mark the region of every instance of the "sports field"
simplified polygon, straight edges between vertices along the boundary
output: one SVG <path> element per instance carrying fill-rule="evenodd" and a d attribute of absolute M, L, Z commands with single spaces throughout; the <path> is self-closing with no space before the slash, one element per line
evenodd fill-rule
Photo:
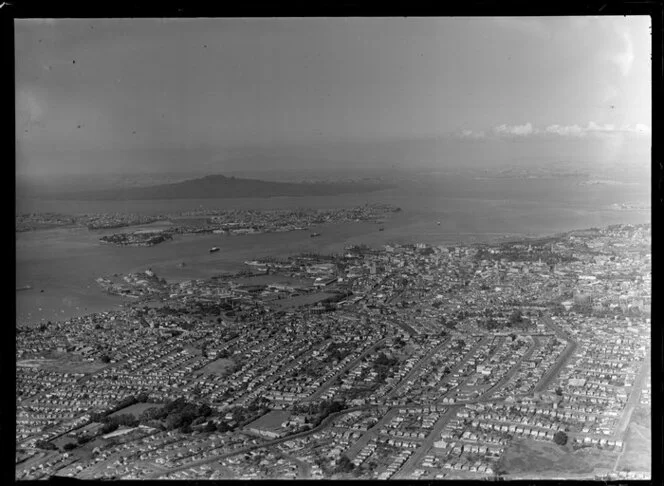
<path fill-rule="evenodd" d="M 290 416 L 290 413 L 285 411 L 271 411 L 256 420 L 248 425 L 247 428 L 251 428 L 263 430 L 267 430 L 272 431 L 280 428 L 282 423 L 288 420 Z"/>

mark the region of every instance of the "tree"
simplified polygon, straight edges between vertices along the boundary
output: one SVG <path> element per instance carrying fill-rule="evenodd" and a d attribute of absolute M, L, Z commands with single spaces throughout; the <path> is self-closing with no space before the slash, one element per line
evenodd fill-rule
<path fill-rule="evenodd" d="M 104 413 L 98 412 L 92 412 L 90 416 L 90 421 L 93 422 L 102 422 L 106 416 L 108 414 Z"/>
<path fill-rule="evenodd" d="M 210 406 L 206 404 L 202 404 L 198 409 L 198 413 L 200 416 L 207 417 L 211 415 L 213 411 Z"/>
<path fill-rule="evenodd" d="M 58 448 L 52 443 L 47 441 L 41 440 L 36 442 L 36 444 L 35 444 L 37 448 L 49 450 L 54 450 Z"/>
<path fill-rule="evenodd" d="M 74 449 L 77 447 L 76 443 L 71 442 L 64 444 L 63 448 L 65 451 L 69 451 Z"/>
<path fill-rule="evenodd" d="M 562 431 L 559 431 L 554 434 L 554 442 L 559 445 L 562 446 L 566 444 L 568 440 L 568 437 L 566 433 Z"/>
<path fill-rule="evenodd" d="M 523 317 L 521 312 L 518 308 L 511 314 L 510 319 L 510 323 L 513 324 L 518 324 L 522 322 L 523 321 Z"/>
<path fill-rule="evenodd" d="M 341 472 L 347 473 L 352 471 L 353 470 L 355 466 L 354 465 L 347 456 L 343 455 L 339 460 L 338 464 L 337 465 L 337 470 Z"/>
<path fill-rule="evenodd" d="M 195 418 L 191 424 L 193 426 L 195 426 L 200 425 L 206 422 L 206 421 L 205 417 L 197 417 L 196 420 Z"/>
<path fill-rule="evenodd" d="M 100 431 L 102 435 L 107 434 L 114 431 L 118 429 L 119 425 L 118 423 L 106 423 L 108 424 L 104 424 L 100 430 Z"/>
<path fill-rule="evenodd" d="M 559 385 L 555 390 L 556 395 L 561 396 L 562 396 L 563 392 L 562 388 Z"/>

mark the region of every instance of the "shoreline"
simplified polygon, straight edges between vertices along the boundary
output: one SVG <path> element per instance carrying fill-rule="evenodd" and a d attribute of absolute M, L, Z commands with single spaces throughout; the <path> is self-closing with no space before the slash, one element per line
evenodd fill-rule
<path fill-rule="evenodd" d="M 481 242 L 473 241 L 452 242 L 448 241 L 436 244 L 430 244 L 430 246 L 448 247 L 455 246 L 464 246 L 468 247 L 489 246 L 511 243 L 527 242 L 544 238 L 561 238 L 576 232 L 586 231 L 591 228 L 575 228 L 570 230 L 547 233 L 505 233 L 491 232 L 487 233 L 475 232 L 449 232 L 450 237 L 486 236 L 493 235 Z M 107 293 L 100 289 L 98 293 L 104 298 L 120 299 L 118 303 L 111 305 L 103 304 L 99 305 L 91 304 L 77 306 L 75 311 L 71 309 L 72 305 L 68 305 L 68 311 L 61 309 L 62 316 L 56 314 L 50 318 L 46 317 L 36 320 L 21 319 L 20 324 L 17 317 L 16 326 L 36 326 L 46 321 L 62 322 L 72 318 L 117 310 L 132 303 L 132 299 Z M 163 277 L 170 283 L 178 283 L 184 281 L 196 279 L 183 276 L 168 275 Z M 225 263 L 232 266 L 242 265 L 246 258 L 238 254 L 235 260 Z M 390 242 L 379 245 L 369 242 L 368 246 L 377 250 Z M 29 284 L 22 287 L 17 287 L 17 292 L 24 290 L 35 290 Z M 188 272 L 195 272 L 197 268 L 187 267 Z M 198 276 L 207 281 L 211 276 Z M 89 313 L 88 308 L 92 306 L 95 310 Z M 295 255 L 301 252 L 295 251 L 291 255 Z M 632 223 L 616 223 L 620 224 L 634 224 Z M 410 244 L 408 243 L 395 243 L 398 244 Z M 321 254 L 326 253 L 322 250 Z"/>

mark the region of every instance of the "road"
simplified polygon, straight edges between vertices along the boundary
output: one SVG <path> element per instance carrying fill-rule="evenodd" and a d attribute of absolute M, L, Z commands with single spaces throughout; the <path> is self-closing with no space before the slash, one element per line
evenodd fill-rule
<path fill-rule="evenodd" d="M 361 353 L 358 357 L 351 361 L 343 367 L 329 379 L 318 388 L 312 395 L 301 401 L 301 403 L 304 403 L 316 400 L 332 385 L 337 378 L 350 369 L 356 366 L 361 360 L 365 356 L 374 350 L 378 346 L 385 342 L 388 338 L 387 337 L 378 341 Z"/>
<path fill-rule="evenodd" d="M 470 358 L 477 350 L 479 348 L 491 340 L 494 336 L 484 335 L 471 348 L 468 352 L 464 354 L 463 358 L 455 365 L 450 369 L 450 373 L 443 377 L 439 384 L 447 384 L 451 378 L 453 374 L 462 369 Z M 451 388 L 443 395 L 436 401 L 439 401 L 446 396 L 450 395 L 452 391 L 456 390 L 463 385 L 463 383 L 467 377 L 463 377 L 464 379 L 458 385 Z"/>
<path fill-rule="evenodd" d="M 170 469 L 166 472 L 153 474 L 146 476 L 145 479 L 156 479 L 162 476 L 217 461 L 236 455 L 243 454 L 258 449 L 270 447 L 291 440 L 307 436 L 318 432 L 326 427 L 334 420 L 341 415 L 357 411 L 370 409 L 379 407 L 376 405 L 365 405 L 367 406 L 355 407 L 347 409 L 331 414 L 327 417 L 316 427 L 307 431 L 294 434 L 262 443 L 242 448 L 237 450 L 196 461 L 191 462 L 185 465 Z"/>
<path fill-rule="evenodd" d="M 396 325 L 398 326 L 409 334 L 413 336 L 415 336 L 419 335 L 419 332 L 412 328 L 412 327 L 405 323 L 400 320 L 396 320 Z"/>
<path fill-rule="evenodd" d="M 530 357 L 537 347 L 539 342 L 534 338 L 532 343 L 529 348 L 526 352 L 507 372 L 496 384 L 484 392 L 477 400 L 481 400 L 487 398 L 491 395 L 497 390 L 501 387 L 505 385 L 513 376 L 519 368 L 522 362 Z"/>
<path fill-rule="evenodd" d="M 439 439 L 443 428 L 448 421 L 455 416 L 458 406 L 450 406 L 447 412 L 444 413 L 436 422 L 432 430 L 422 443 L 408 459 L 397 473 L 391 479 L 406 479 L 411 473 L 422 461 L 424 457 L 432 447 L 434 442 Z"/>
<path fill-rule="evenodd" d="M 298 360 L 309 358 L 316 349 L 321 349 L 330 342 L 333 340 L 328 338 L 321 343 L 298 354 L 295 354 L 293 359 L 285 364 L 276 372 L 265 380 L 263 381 L 260 380 L 261 374 L 252 380 L 247 385 L 247 389 L 250 385 L 254 388 L 250 391 L 246 390 L 242 395 L 238 397 L 233 401 L 233 405 L 246 403 L 252 395 L 255 396 L 259 396 L 288 371 L 299 366 Z M 279 351 L 275 351 L 268 356 L 265 360 L 266 364 L 270 362 L 270 357 L 276 354 Z"/>
<path fill-rule="evenodd" d="M 115 363 L 111 363 L 91 373 L 86 374 L 75 382 L 79 385 L 93 379 L 107 370 L 112 369 L 121 369 L 124 364 L 126 364 L 129 358 L 125 358 Z M 20 403 L 21 406 L 27 406 L 36 401 L 43 398 L 46 394 L 51 393 L 59 387 L 55 387 L 52 389 L 46 390 L 25 400 Z M 61 433 L 50 438 L 49 442 L 59 438 L 72 431 L 77 430 L 85 426 L 86 424 L 66 429 Z M 189 346 L 195 346 L 208 338 L 206 337 L 202 337 L 189 344 Z M 164 360 L 177 352 L 173 350 L 161 358 L 158 359 Z M 45 429 L 45 432 L 60 426 L 56 424 Z M 31 440 L 30 437 L 20 444 L 25 444 Z M 190 381 L 195 379 L 195 375 L 191 375 Z M 229 342 L 235 342 L 240 337 L 238 337 Z"/>
<path fill-rule="evenodd" d="M 353 460 L 355 457 L 370 441 L 374 437 L 378 434 L 380 429 L 387 423 L 389 423 L 398 412 L 399 407 L 391 407 L 388 411 L 374 426 L 369 429 L 355 442 L 351 445 L 344 455 L 346 455 L 349 459 Z"/>
<path fill-rule="evenodd" d="M 639 371 L 634 383 L 624 410 L 616 427 L 613 439 L 625 441 L 629 424 L 634 410 L 638 404 L 640 395 L 645 383 L 644 383 L 648 373 L 650 361 L 651 350 L 649 349 Z"/>
<path fill-rule="evenodd" d="M 560 370 L 569 360 L 573 355 L 577 346 L 577 342 L 573 340 L 571 336 L 567 335 L 560 327 L 551 320 L 549 316 L 544 316 L 543 320 L 548 327 L 553 330 L 557 338 L 566 340 L 568 343 L 566 347 L 560 355 L 553 366 L 548 369 L 533 390 L 537 392 L 544 390 L 558 374 Z"/>
<path fill-rule="evenodd" d="M 397 394 L 398 390 L 404 386 L 419 370 L 425 362 L 426 363 L 436 353 L 443 347 L 448 344 L 450 338 L 445 338 L 441 343 L 427 352 L 413 367 L 395 387 L 395 388 L 388 393 L 386 397 L 388 399 L 393 398 Z"/>
<path fill-rule="evenodd" d="M 306 462 L 292 455 L 285 453 L 278 453 L 283 457 L 293 462 L 297 465 L 298 469 L 298 479 L 310 479 L 311 475 L 311 466 Z"/>

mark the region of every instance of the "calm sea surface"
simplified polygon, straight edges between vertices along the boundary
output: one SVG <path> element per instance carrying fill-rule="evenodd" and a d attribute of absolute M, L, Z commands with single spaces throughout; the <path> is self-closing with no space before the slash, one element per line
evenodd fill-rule
<path fill-rule="evenodd" d="M 18 323 L 58 319 L 112 308 L 126 301 L 120 297 L 105 295 L 94 282 L 99 276 L 153 269 L 159 276 L 173 281 L 206 277 L 243 268 L 243 261 L 266 255 L 286 256 L 304 251 L 327 253 L 341 252 L 345 245 L 362 243 L 374 246 L 390 243 L 424 242 L 434 244 L 466 243 L 497 240 L 507 236 L 549 234 L 569 230 L 620 223 L 641 223 L 650 221 L 650 211 L 621 211 L 610 208 L 615 203 L 650 203 L 650 184 L 581 185 L 574 179 L 479 180 L 458 178 L 409 184 L 403 187 L 368 194 L 297 198 L 293 197 L 149 201 L 48 201 L 17 199 L 17 212 L 56 212 L 70 214 L 105 212 L 128 212 L 146 214 L 165 214 L 203 208 L 236 209 L 274 209 L 351 207 L 367 203 L 388 203 L 402 208 L 402 212 L 391 215 L 381 233 L 377 224 L 359 222 L 318 227 L 321 237 L 311 238 L 308 231 L 237 236 L 209 235 L 185 235 L 149 248 L 118 247 L 100 244 L 99 237 L 114 231 L 89 231 L 85 229 L 51 229 L 17 234 L 16 286 L 32 285 L 32 290 L 16 291 Z M 207 251 L 214 245 L 222 250 L 212 254 Z"/>

